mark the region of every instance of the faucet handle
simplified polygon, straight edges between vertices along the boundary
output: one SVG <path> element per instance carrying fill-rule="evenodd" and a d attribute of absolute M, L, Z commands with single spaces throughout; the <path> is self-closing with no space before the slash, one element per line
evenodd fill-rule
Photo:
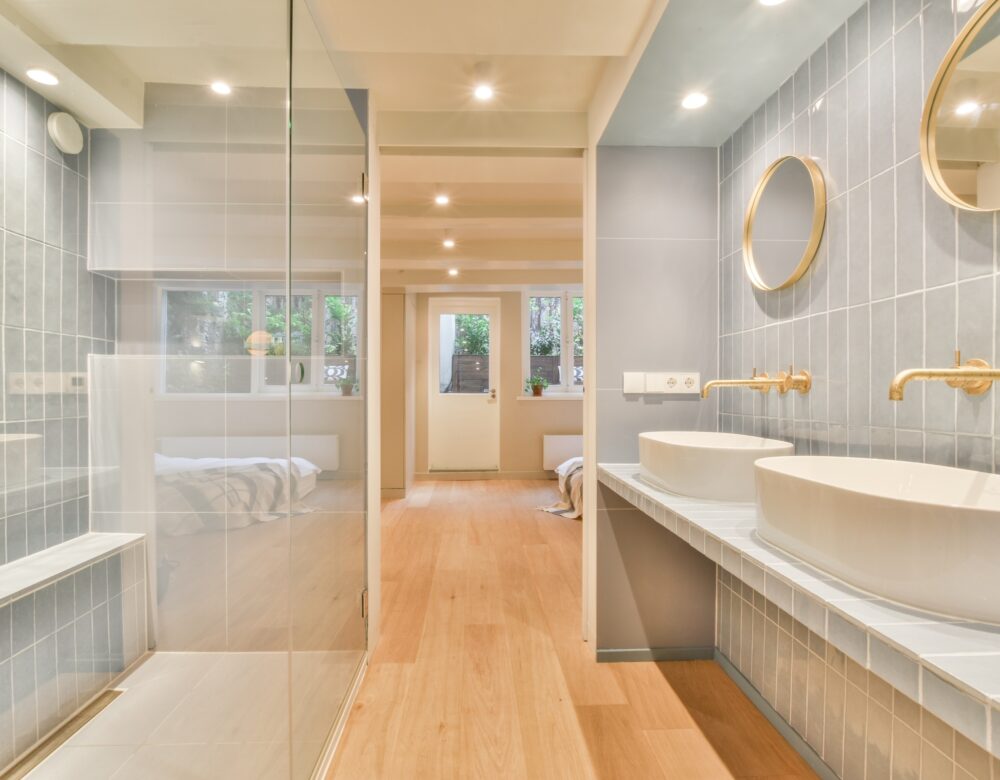
<path fill-rule="evenodd" d="M 962 363 L 961 362 L 961 350 L 956 348 L 955 353 L 955 367 L 961 367 Z"/>

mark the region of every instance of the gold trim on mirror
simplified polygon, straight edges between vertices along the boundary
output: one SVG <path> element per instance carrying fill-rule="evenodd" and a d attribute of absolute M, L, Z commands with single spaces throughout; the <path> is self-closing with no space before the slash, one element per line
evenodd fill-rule
<path fill-rule="evenodd" d="M 803 276 L 815 257 L 821 242 L 825 224 L 827 207 L 825 182 L 823 174 L 816 162 L 807 157 L 795 155 L 786 155 L 777 159 L 768 166 L 755 188 L 750 200 L 744 221 L 742 242 L 744 266 L 747 274 L 754 287 L 765 292 L 776 291 L 789 287 Z M 769 286 L 764 280 L 754 259 L 752 244 L 752 233 L 753 221 L 768 184 L 782 164 L 795 160 L 802 164 L 810 175 L 813 193 L 813 207 L 812 224 L 807 245 L 798 264 L 789 277 L 777 286 Z"/>
<path fill-rule="evenodd" d="M 973 15 L 958 35 L 943 58 L 928 93 L 924 106 L 920 128 L 920 156 L 925 176 L 935 192 L 948 203 L 966 211 L 987 212 L 999 210 L 992 208 L 981 208 L 967 202 L 952 191 L 945 180 L 938 164 L 936 142 L 939 109 L 955 72 L 956 67 L 978 35 L 1000 8 L 1000 0 L 990 0 Z"/>

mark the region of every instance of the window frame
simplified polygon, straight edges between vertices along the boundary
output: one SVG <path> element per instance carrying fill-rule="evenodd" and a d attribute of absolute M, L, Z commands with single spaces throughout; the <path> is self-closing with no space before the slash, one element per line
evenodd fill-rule
<path fill-rule="evenodd" d="M 206 282 L 172 282 L 155 285 L 158 311 L 156 340 L 160 348 L 160 368 L 157 382 L 159 394 L 168 397 L 183 397 L 231 395 L 247 397 L 252 396 L 279 396 L 289 388 L 296 395 L 340 396 L 339 386 L 322 382 L 324 361 L 325 301 L 326 296 L 353 297 L 357 300 L 356 358 L 360 364 L 360 353 L 364 340 L 364 298 L 362 285 L 336 282 L 310 285 L 296 284 L 290 290 L 280 283 L 264 282 L 249 284 L 228 284 L 223 281 Z M 226 391 L 222 393 L 168 391 L 166 384 L 167 346 L 166 339 L 167 303 L 168 293 L 182 291 L 220 291 L 252 293 L 252 331 L 266 330 L 266 313 L 265 300 L 267 296 L 309 296 L 312 300 L 312 312 L 313 324 L 308 361 L 310 365 L 309 382 L 298 384 L 266 384 L 266 356 L 250 356 L 252 369 L 250 390 L 245 392 Z M 362 378 L 359 373 L 357 380 L 360 386 Z"/>
<path fill-rule="evenodd" d="M 549 392 L 571 395 L 583 393 L 587 374 L 584 372 L 584 384 L 576 385 L 570 380 L 569 384 L 565 383 L 565 377 L 573 377 L 574 359 L 573 316 L 573 298 L 583 298 L 583 285 L 570 285 L 555 287 L 536 287 L 525 289 L 522 294 L 522 382 L 531 375 L 530 335 L 530 297 L 561 298 L 560 341 L 560 373 L 564 380 L 564 384 L 549 384 Z"/>

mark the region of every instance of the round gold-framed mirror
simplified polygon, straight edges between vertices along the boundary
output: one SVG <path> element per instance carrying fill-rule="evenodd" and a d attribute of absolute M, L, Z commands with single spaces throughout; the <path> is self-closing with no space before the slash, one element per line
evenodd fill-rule
<path fill-rule="evenodd" d="M 743 239 L 743 255 L 746 272 L 752 284 L 761 291 L 775 291 L 791 286 L 803 276 L 815 257 L 821 241 L 826 219 L 826 188 L 822 171 L 811 158 L 790 155 L 778 158 L 768 166 L 752 194 L 744 220 Z"/>
<path fill-rule="evenodd" d="M 925 102 L 920 129 L 920 152 L 924 173 L 935 192 L 947 202 L 963 210 L 988 212 L 1000 210 L 1000 0 L 988 0 L 970 19 L 955 40 L 942 60 Z"/>

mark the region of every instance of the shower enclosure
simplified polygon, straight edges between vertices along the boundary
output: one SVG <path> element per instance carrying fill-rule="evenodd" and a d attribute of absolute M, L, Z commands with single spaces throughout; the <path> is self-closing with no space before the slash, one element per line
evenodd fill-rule
<path fill-rule="evenodd" d="M 141 127 L 92 127 L 78 165 L 88 173 L 77 202 L 90 317 L 101 324 L 101 338 L 75 346 L 77 380 L 60 403 L 79 407 L 79 462 L 74 464 L 71 502 L 75 528 L 39 554 L 61 557 L 50 575 L 17 594 L 31 609 L 13 601 L 0 621 L 34 621 L 33 643 L 10 654 L 10 719 L 0 723 L 12 733 L 5 762 L 18 761 L 83 711 L 85 723 L 32 771 L 30 777 L 236 777 L 310 778 L 323 768 L 365 658 L 365 484 L 366 94 L 342 87 L 311 4 L 303 0 L 255 0 L 249 3 L 206 3 L 201 18 L 160 31 L 154 18 L 111 19 L 123 60 L 142 76 L 144 108 Z M 31 444 L 18 428 L 5 428 L 4 450 L 31 464 Z M 40 461 L 38 480 L 51 482 L 58 470 Z"/>

